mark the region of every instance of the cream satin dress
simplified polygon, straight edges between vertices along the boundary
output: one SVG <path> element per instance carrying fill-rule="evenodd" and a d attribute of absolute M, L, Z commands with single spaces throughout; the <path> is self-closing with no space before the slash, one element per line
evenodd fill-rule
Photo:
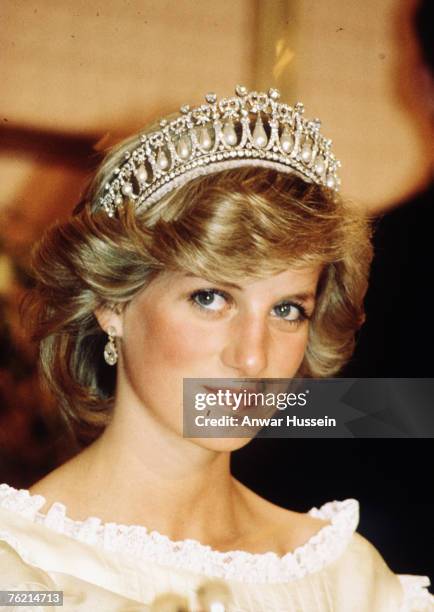
<path fill-rule="evenodd" d="M 309 515 L 331 521 L 301 547 L 280 557 L 272 552 L 256 554 L 241 551 L 219 552 L 194 540 L 171 541 L 168 537 L 140 526 L 126 526 L 113 523 L 103 523 L 95 516 L 83 521 L 75 521 L 67 517 L 65 505 L 55 502 L 45 515 L 38 511 L 45 505 L 44 497 L 2 484 L 0 488 L 0 590 L 16 589 L 29 590 L 62 590 L 64 594 L 64 607 L 21 608 L 25 610 L 111 612 L 150 611 L 153 600 L 162 592 L 175 592 L 187 598 L 193 611 L 199 612 L 195 590 L 209 579 L 221 579 L 229 589 L 232 597 L 224 612 L 434 612 L 434 598 L 428 591 L 429 581 L 427 577 L 393 574 L 374 546 L 356 532 L 359 518 L 359 504 L 353 499 L 331 502 L 310 510 Z"/>

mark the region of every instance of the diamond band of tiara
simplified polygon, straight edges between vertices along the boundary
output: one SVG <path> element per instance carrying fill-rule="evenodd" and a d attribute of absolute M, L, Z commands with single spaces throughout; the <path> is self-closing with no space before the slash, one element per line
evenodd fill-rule
<path fill-rule="evenodd" d="M 226 169 L 247 166 L 270 167 L 282 172 L 295 173 L 306 180 L 336 191 L 341 183 L 336 172 L 340 164 L 330 150 L 331 142 L 319 133 L 320 121 L 316 119 L 308 121 L 303 117 L 304 107 L 300 102 L 293 107 L 278 102 L 281 93 L 276 89 L 270 89 L 268 93 L 251 91 L 239 85 L 235 89 L 236 96 L 218 100 L 213 92 L 206 95 L 206 103 L 193 108 L 186 106 L 181 107 L 180 114 L 173 119 L 161 119 L 160 129 L 141 134 L 139 142 L 124 153 L 124 158 L 104 185 L 98 204 L 112 217 L 125 200 L 133 200 L 138 208 L 147 208 L 171 191 L 198 176 L 210 174 Z"/>

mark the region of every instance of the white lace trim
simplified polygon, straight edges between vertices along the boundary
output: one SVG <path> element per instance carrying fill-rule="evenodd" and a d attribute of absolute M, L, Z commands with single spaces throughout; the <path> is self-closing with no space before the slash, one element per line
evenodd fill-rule
<path fill-rule="evenodd" d="M 428 612 L 429 610 L 434 611 L 434 597 L 428 590 L 430 583 L 428 576 L 405 575 L 407 574 L 398 575 L 399 579 L 404 592 L 404 600 L 400 612 Z"/>
<path fill-rule="evenodd" d="M 224 552 L 218 551 L 193 539 L 174 541 L 154 530 L 149 532 L 146 527 L 134 525 L 130 526 L 110 522 L 105 524 L 97 517 L 90 517 L 83 521 L 76 521 L 68 517 L 65 505 L 55 501 L 45 515 L 38 511 L 47 503 L 42 495 L 32 495 L 25 489 L 18 490 L 6 484 L 0 484 L 0 507 L 16 512 L 35 523 L 40 524 L 72 538 L 95 545 L 109 551 L 129 553 L 141 559 L 212 576 L 246 582 L 285 582 L 303 577 L 321 569 L 338 558 L 345 550 L 358 525 L 359 517 L 359 502 L 354 499 L 328 502 L 319 508 L 313 508 L 307 513 L 311 516 L 330 521 L 331 524 L 323 527 L 303 545 L 280 557 L 275 552 L 253 553 L 239 550 Z"/>

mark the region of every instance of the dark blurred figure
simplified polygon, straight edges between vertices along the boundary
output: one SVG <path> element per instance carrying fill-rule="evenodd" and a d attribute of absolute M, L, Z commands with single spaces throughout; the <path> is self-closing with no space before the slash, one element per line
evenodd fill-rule
<path fill-rule="evenodd" d="M 341 376 L 352 377 L 434 377 L 434 329 L 432 293 L 434 262 L 434 183 L 431 171 L 431 182 L 424 190 L 378 220 L 374 237 L 375 254 L 371 274 L 370 285 L 366 298 L 366 321 L 359 334 L 358 342 L 353 358 Z M 426 135 L 427 142 L 432 144 L 434 107 L 434 72 L 432 32 L 434 1 L 423 0 L 418 6 L 414 15 L 414 27 L 420 47 L 420 64 L 417 69 L 417 93 L 426 113 L 430 115 L 430 130 Z"/>

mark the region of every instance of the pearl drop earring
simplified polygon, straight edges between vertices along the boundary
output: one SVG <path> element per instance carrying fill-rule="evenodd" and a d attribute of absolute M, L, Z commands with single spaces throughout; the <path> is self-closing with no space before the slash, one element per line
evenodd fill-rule
<path fill-rule="evenodd" d="M 112 366 L 116 364 L 118 359 L 118 354 L 115 342 L 116 335 L 116 331 L 114 327 L 110 326 L 107 331 L 108 337 L 109 338 L 104 348 L 104 358 L 107 364 Z"/>

